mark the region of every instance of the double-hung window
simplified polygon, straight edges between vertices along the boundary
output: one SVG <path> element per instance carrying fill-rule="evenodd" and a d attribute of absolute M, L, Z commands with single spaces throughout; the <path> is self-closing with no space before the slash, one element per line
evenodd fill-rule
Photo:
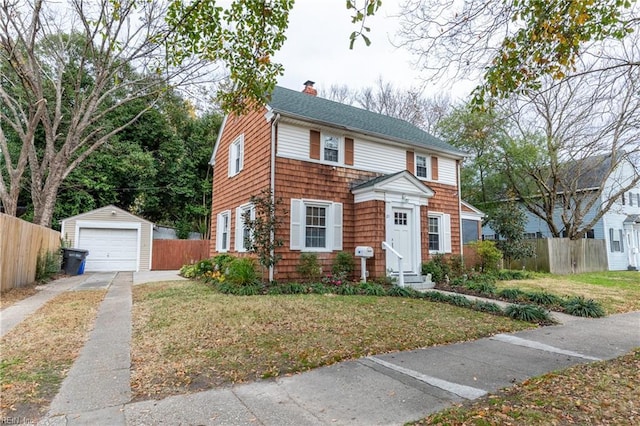
<path fill-rule="evenodd" d="M 216 251 L 221 252 L 225 252 L 229 250 L 230 246 L 230 212 L 229 210 L 222 212 L 217 215 L 217 226 Z"/>
<path fill-rule="evenodd" d="M 246 252 L 248 249 L 253 237 L 250 229 L 247 225 L 246 219 L 253 220 L 255 219 L 255 206 L 252 204 L 246 204 L 236 208 L 236 238 L 235 243 L 236 251 L 241 252 Z"/>
<path fill-rule="evenodd" d="M 340 141 L 340 137 L 330 134 L 323 133 L 322 138 L 322 150 L 323 160 L 328 162 L 332 162 L 339 163 Z"/>
<path fill-rule="evenodd" d="M 433 253 L 451 253 L 451 220 L 449 214 L 441 213 L 431 213 L 430 211 L 428 218 L 428 237 L 429 251 Z"/>
<path fill-rule="evenodd" d="M 620 229 L 616 230 L 612 228 L 609 228 L 610 252 L 624 252 L 624 242 L 623 230 Z"/>
<path fill-rule="evenodd" d="M 426 156 L 420 155 L 416 155 L 415 160 L 416 172 L 416 176 L 420 178 L 428 178 L 428 169 L 427 162 L 428 158 Z"/>
<path fill-rule="evenodd" d="M 333 202 L 318 200 L 311 200 L 291 199 L 291 220 L 290 249 L 294 250 L 313 251 L 327 251 L 342 250 L 342 204 Z"/>
<path fill-rule="evenodd" d="M 229 147 L 229 155 L 228 176 L 231 177 L 237 175 L 243 168 L 244 144 L 244 135 L 241 135 L 233 141 Z"/>

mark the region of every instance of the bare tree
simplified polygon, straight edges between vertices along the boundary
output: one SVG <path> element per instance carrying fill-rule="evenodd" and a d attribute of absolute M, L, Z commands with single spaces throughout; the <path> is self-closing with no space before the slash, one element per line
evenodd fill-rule
<path fill-rule="evenodd" d="M 490 1 L 482 0 L 406 0 L 403 4 L 401 29 L 399 33 L 401 44 L 415 54 L 419 66 L 427 72 L 429 78 L 455 82 L 462 78 L 473 81 L 484 80 L 476 92 L 476 101 L 481 102 L 486 96 L 506 97 L 521 90 L 539 87 L 545 77 L 560 80 L 573 73 L 577 62 L 586 52 L 602 50 L 603 44 L 610 40 L 623 40 L 640 28 L 639 8 L 635 2 L 622 2 L 614 0 L 602 0 L 597 2 L 520 0 Z M 617 66 L 636 67 L 640 64 L 636 61 L 619 60 Z"/>
<path fill-rule="evenodd" d="M 34 209 L 34 222 L 46 226 L 50 225 L 58 191 L 62 182 L 77 166 L 112 137 L 135 121 L 154 104 L 169 86 L 179 87 L 202 78 L 203 62 L 186 60 L 177 67 L 167 66 L 163 38 L 169 30 L 164 21 L 166 11 L 163 2 L 126 0 L 115 2 L 107 0 L 94 1 L 70 0 L 62 5 L 35 0 L 32 6 L 20 0 L 0 0 L 0 67 L 2 74 L 0 85 L 0 146 L 3 162 L 0 166 L 0 197 L 6 213 L 15 215 L 22 182 L 28 170 L 30 193 Z M 112 120 L 113 112 L 138 99 L 143 99 L 149 104 L 133 116 L 123 121 Z"/>
<path fill-rule="evenodd" d="M 600 61 L 593 63 L 579 75 L 556 84 L 551 82 L 544 90 L 530 91 L 509 101 L 504 108 L 517 132 L 504 147 L 503 166 L 511 186 L 527 210 L 547 223 L 550 231 L 556 237 L 563 235 L 573 239 L 580 238 L 598 222 L 605 213 L 615 208 L 622 195 L 640 183 L 640 67 L 623 67 L 614 72 L 608 67 L 613 63 Z M 637 43 L 624 52 L 618 52 L 631 61 L 640 54 Z"/>
<path fill-rule="evenodd" d="M 424 130 L 433 133 L 436 125 L 451 109 L 451 98 L 447 95 L 440 95 L 429 98 L 422 95 L 422 90 L 415 88 L 403 90 L 396 87 L 390 82 L 385 81 L 379 76 L 375 86 L 361 89 L 352 89 L 345 85 L 332 85 L 328 92 L 321 92 L 320 96 L 339 102 L 355 106 L 371 111 L 407 121 Z"/>

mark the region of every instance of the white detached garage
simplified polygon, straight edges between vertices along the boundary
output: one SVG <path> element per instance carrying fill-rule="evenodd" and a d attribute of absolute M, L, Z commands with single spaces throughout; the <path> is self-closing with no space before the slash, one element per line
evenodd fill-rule
<path fill-rule="evenodd" d="M 90 251 L 86 260 L 85 271 L 89 272 L 110 271 L 150 271 L 152 253 L 153 223 L 125 211 L 112 205 L 110 205 L 65 219 L 61 223 L 61 229 L 62 237 L 69 246 Z"/>

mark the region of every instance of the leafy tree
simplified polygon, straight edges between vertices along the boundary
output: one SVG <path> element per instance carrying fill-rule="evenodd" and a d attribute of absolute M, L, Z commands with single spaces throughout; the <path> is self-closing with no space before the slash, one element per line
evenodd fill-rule
<path fill-rule="evenodd" d="M 281 238 L 276 237 L 278 228 L 281 224 L 280 214 L 282 200 L 273 197 L 273 192 L 269 189 L 265 189 L 258 195 L 251 196 L 250 200 L 255 209 L 255 218 L 251 218 L 251 211 L 244 211 L 242 218 L 250 236 L 245 242 L 248 252 L 257 254 L 260 265 L 264 268 L 270 270 L 270 278 L 272 275 L 271 270 L 277 263 L 280 260 L 281 256 L 275 253 L 276 249 L 284 244 Z"/>
<path fill-rule="evenodd" d="M 502 253 L 508 264 L 513 260 L 518 260 L 532 257 L 534 253 L 534 249 L 532 245 L 524 239 L 524 234 L 526 222 L 526 215 L 516 202 L 511 201 L 503 204 L 498 208 L 493 210 L 490 214 L 487 222 L 496 233 L 500 235 L 501 239 L 496 241 L 496 246 Z"/>
<path fill-rule="evenodd" d="M 456 108 L 439 122 L 436 127 L 437 134 L 451 144 L 468 153 L 470 156 L 464 160 L 461 177 L 462 198 L 476 206 L 485 209 L 489 209 L 491 203 L 503 198 L 506 188 L 505 179 L 496 165 L 500 163 L 502 154 L 501 145 L 503 140 L 507 137 L 506 120 L 494 109 L 476 110 L 468 105 Z"/>
<path fill-rule="evenodd" d="M 410 0 L 404 4 L 403 21 L 401 34 L 404 44 L 418 56 L 421 67 L 431 72 L 435 78 L 444 76 L 448 79 L 467 78 L 474 79 L 482 74 L 483 82 L 476 91 L 476 102 L 481 103 L 488 97 L 506 97 L 515 92 L 539 88 L 543 77 L 549 77 L 559 80 L 575 72 L 589 47 L 592 55 L 612 51 L 606 48 L 608 42 L 623 40 L 639 28 L 638 8 L 634 1 L 616 0 L 581 0 L 559 1 L 537 0 L 508 0 L 500 2 L 477 0 L 454 2 L 447 0 Z M 621 57 L 616 67 L 638 67 L 638 61 L 628 61 Z"/>

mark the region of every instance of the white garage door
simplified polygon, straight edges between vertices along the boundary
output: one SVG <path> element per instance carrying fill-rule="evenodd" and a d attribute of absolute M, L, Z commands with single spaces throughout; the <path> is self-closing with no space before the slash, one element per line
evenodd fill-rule
<path fill-rule="evenodd" d="M 78 248 L 89 251 L 85 267 L 85 271 L 136 271 L 138 262 L 138 230 L 130 229 L 80 228 L 79 233 Z"/>

